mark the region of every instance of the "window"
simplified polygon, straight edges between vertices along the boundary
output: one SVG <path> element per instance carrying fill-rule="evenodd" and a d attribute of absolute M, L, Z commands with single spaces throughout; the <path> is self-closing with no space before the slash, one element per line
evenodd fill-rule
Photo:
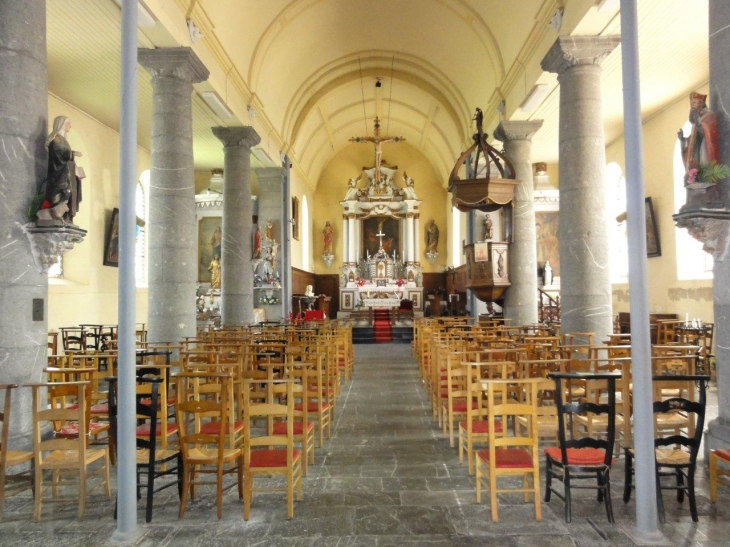
<path fill-rule="evenodd" d="M 301 206 L 301 229 L 302 259 L 302 269 L 309 272 L 311 268 L 310 261 L 311 252 L 310 249 L 310 233 L 308 204 L 306 196 L 303 196 Z"/>
<path fill-rule="evenodd" d="M 299 201 L 297 197 L 293 197 L 292 200 L 291 210 L 292 228 L 292 236 L 295 240 L 299 240 L 300 238 L 299 223 L 300 225 L 299 205 Z"/>
<path fill-rule="evenodd" d="M 677 280 L 708 279 L 713 279 L 713 256 L 702 250 L 703 244 L 699 241 L 690 236 L 686 228 L 676 228 Z M 684 186 L 684 177 L 685 171 L 681 153 L 680 143 L 677 141 L 675 145 L 673 162 L 674 180 L 674 201 L 676 213 L 686 202 L 686 190 Z M 682 129 L 685 135 L 691 133 L 691 124 L 688 120 Z"/>
<path fill-rule="evenodd" d="M 462 261 L 461 232 L 461 212 L 456 208 L 452 206 L 452 228 L 451 232 L 452 236 L 452 266 L 456 268 L 461 265 Z"/>
<path fill-rule="evenodd" d="M 57 258 L 56 262 L 55 262 L 49 266 L 47 274 L 48 278 L 63 278 L 63 254 L 58 254 Z"/>
<path fill-rule="evenodd" d="M 611 268 L 610 273 L 612 283 L 626 283 L 628 279 L 628 244 L 627 223 L 625 219 L 625 214 L 627 210 L 626 195 L 626 181 L 621 168 L 617 163 L 613 162 L 606 166 L 606 186 L 608 209 L 607 214 L 610 264 Z M 620 215 L 624 216 L 623 220 L 619 221 Z"/>
<path fill-rule="evenodd" d="M 147 220 L 146 213 L 146 206 L 145 183 L 149 183 L 149 170 L 145 170 L 142 174 L 136 188 L 135 201 L 136 226 L 135 229 L 135 278 L 137 286 L 146 284 L 146 224 Z"/>

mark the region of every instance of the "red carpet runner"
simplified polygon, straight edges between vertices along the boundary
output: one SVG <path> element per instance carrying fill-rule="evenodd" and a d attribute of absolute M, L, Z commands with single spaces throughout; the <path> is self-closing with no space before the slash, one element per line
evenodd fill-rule
<path fill-rule="evenodd" d="M 374 340 L 376 343 L 387 342 L 392 342 L 392 329 L 390 324 L 389 309 L 374 309 L 374 315 L 373 326 Z"/>

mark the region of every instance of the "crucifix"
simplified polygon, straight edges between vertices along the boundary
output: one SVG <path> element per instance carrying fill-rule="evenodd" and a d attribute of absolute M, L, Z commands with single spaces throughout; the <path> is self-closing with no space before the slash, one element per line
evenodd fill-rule
<path fill-rule="evenodd" d="M 384 249 L 383 248 L 382 244 L 383 238 L 386 235 L 382 232 L 382 228 L 376 235 L 379 239 L 380 250 Z"/>
<path fill-rule="evenodd" d="M 374 137 L 356 137 L 349 139 L 350 142 L 363 143 L 372 143 L 375 148 L 375 179 L 377 182 L 381 182 L 381 174 L 380 170 L 382 157 L 382 143 L 393 142 L 402 142 L 406 140 L 404 137 L 381 136 L 379 119 L 376 115 L 374 127 Z"/>

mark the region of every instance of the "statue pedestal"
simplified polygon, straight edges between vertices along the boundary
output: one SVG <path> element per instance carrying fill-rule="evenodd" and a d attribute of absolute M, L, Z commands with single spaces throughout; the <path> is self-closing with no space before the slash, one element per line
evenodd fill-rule
<path fill-rule="evenodd" d="M 34 260 L 39 273 L 47 273 L 50 266 L 56 262 L 58 256 L 72 249 L 77 243 L 81 243 L 88 232 L 73 224 L 67 224 L 60 226 L 39 226 L 30 222 L 24 227 L 29 239 Z"/>

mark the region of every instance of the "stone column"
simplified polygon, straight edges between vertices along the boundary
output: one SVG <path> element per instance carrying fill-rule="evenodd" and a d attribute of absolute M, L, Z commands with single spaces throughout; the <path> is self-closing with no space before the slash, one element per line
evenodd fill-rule
<path fill-rule="evenodd" d="M 196 333 L 195 287 L 197 279 L 197 230 L 195 216 L 195 195 L 192 132 L 192 100 L 193 84 L 207 79 L 209 72 L 190 48 L 160 48 L 155 50 L 139 49 L 139 61 L 152 75 L 153 111 L 150 184 L 149 243 L 148 339 L 152 342 L 177 342 L 186 337 L 194 337 Z"/>
<path fill-rule="evenodd" d="M 716 247 L 714 255 L 714 278 L 713 285 L 716 357 L 719 417 L 708 423 L 704 446 L 706 454 L 709 449 L 726 448 L 730 443 L 730 257 L 727 247 L 730 237 L 730 220 L 717 221 L 712 227 L 716 230 L 707 229 L 707 234 L 714 233 L 715 237 L 721 234 L 717 242 L 707 242 Z M 720 163 L 728 165 L 730 161 L 730 113 L 722 106 L 730 103 L 730 68 L 727 64 L 727 59 L 730 52 L 730 34 L 727 29 L 730 25 L 730 6 L 725 0 L 709 0 L 709 50 L 710 86 L 709 107 L 717 114 L 720 150 Z M 726 182 L 718 185 L 723 191 L 722 200 L 725 212 L 730 211 L 730 198 Z M 725 225 L 720 227 L 719 222 Z"/>
<path fill-rule="evenodd" d="M 525 325 L 538 323 L 537 305 L 538 301 L 537 282 L 536 234 L 533 189 L 533 178 L 531 152 L 531 139 L 544 123 L 541 119 L 531 121 L 502 121 L 494 132 L 494 137 L 504 144 L 506 157 L 512 162 L 515 172 L 515 178 L 521 182 L 515 189 L 513 205 L 514 215 L 513 240 L 509 247 L 510 280 L 511 286 L 506 292 L 504 309 L 505 317 L 512 320 L 512 325 Z"/>
<path fill-rule="evenodd" d="M 543 70 L 558 74 L 560 89 L 559 152 L 560 195 L 559 231 L 562 317 L 561 332 L 595 332 L 599 341 L 612 332 L 612 291 L 609 267 L 610 262 L 605 204 L 605 145 L 601 101 L 600 62 L 620 44 L 619 36 L 560 36 L 541 62 Z"/>
<path fill-rule="evenodd" d="M 34 261 L 30 240 L 23 227 L 28 221 L 28 207 L 39 190 L 39 184 L 46 178 L 47 156 L 44 141 L 49 132 L 48 117 L 46 33 L 46 0 L 30 0 L 26 2 L 0 2 L 0 72 L 3 76 L 0 82 L 0 140 L 3 150 L 0 162 L 0 193 L 3 205 L 0 220 L 2 239 L 0 246 L 0 301 L 3 305 L 0 317 L 0 374 L 3 383 L 24 383 L 42 380 L 42 370 L 46 364 L 48 283 L 46 274 L 39 272 Z M 30 435 L 32 424 L 31 389 L 18 389 L 12 394 L 11 442 L 15 447 L 28 449 L 33 445 Z M 41 303 L 41 316 L 33 318 L 33 302 L 37 298 Z"/>
<path fill-rule="evenodd" d="M 221 314 L 222 325 L 253 322 L 253 270 L 251 265 L 252 253 L 252 208 L 250 170 L 250 149 L 261 141 L 253 127 L 213 127 L 212 132 L 224 145 L 224 190 L 222 230 L 223 234 L 221 254 L 222 281 L 221 292 L 222 301 Z"/>

